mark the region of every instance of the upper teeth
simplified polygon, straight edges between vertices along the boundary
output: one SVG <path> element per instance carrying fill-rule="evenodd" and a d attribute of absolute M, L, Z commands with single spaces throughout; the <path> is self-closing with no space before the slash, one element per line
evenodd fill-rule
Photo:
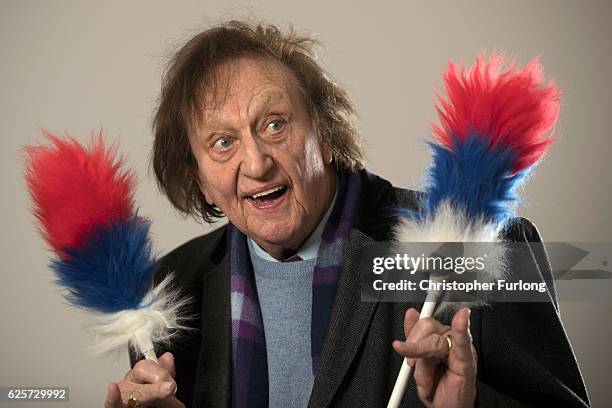
<path fill-rule="evenodd" d="M 271 189 L 264 191 L 263 191 L 252 196 L 254 198 L 259 198 L 259 197 L 267 195 L 282 189 L 285 186 L 278 186 Z"/>

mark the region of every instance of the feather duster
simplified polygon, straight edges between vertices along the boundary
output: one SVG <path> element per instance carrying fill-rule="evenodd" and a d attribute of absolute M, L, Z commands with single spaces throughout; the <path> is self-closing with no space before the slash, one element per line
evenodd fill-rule
<path fill-rule="evenodd" d="M 93 348 L 96 353 L 116 351 L 130 344 L 148 358 L 156 360 L 152 342 L 167 342 L 177 330 L 182 328 L 180 311 L 188 300 L 179 298 L 177 290 L 171 288 L 171 274 L 153 288 L 153 281 L 156 265 L 149 236 L 150 222 L 138 216 L 134 207 L 133 192 L 135 185 L 135 176 L 131 171 L 122 169 L 122 160 L 118 157 L 116 147 L 106 148 L 101 134 L 93 138 L 89 149 L 70 138 L 62 139 L 44 131 L 48 144 L 26 147 L 26 181 L 33 204 L 33 212 L 38 222 L 39 232 L 56 255 L 50 264 L 57 278 L 57 283 L 66 289 L 66 299 L 72 304 L 89 312 L 97 341 Z"/>
<path fill-rule="evenodd" d="M 520 201 L 517 192 L 539 161 L 543 158 L 554 139 L 553 130 L 560 109 L 560 92 L 554 82 L 544 83 L 542 68 L 537 58 L 521 69 L 515 69 L 513 62 L 505 70 L 503 55 L 494 53 L 487 58 L 479 55 L 474 66 L 468 70 L 449 62 L 444 78 L 447 98 L 438 97 L 439 104 L 436 108 L 441 124 L 432 126 L 433 140 L 428 143 L 432 152 L 432 160 L 426 176 L 426 186 L 422 211 L 418 213 L 398 210 L 403 217 L 396 229 L 396 237 L 399 242 L 459 242 L 482 243 L 465 246 L 475 253 L 464 253 L 465 257 L 488 252 L 487 270 L 477 276 L 478 281 L 501 279 L 506 273 L 506 251 L 500 234 L 515 215 L 515 208 Z M 450 313 L 464 306 L 476 306 L 487 302 L 481 295 L 470 304 L 452 301 L 452 293 L 428 292 L 420 318 Z M 396 407 L 402 397 L 411 369 L 404 362 L 388 407 Z M 461 274 L 452 273 L 451 280 L 461 280 Z M 438 275 L 431 278 L 440 280 L 450 277 Z"/>

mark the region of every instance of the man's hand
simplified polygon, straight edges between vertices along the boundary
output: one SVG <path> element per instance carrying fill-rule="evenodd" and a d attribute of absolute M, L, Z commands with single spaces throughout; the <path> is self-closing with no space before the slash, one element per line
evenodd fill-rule
<path fill-rule="evenodd" d="M 473 344 L 469 326 L 470 311 L 467 307 L 460 310 L 455 314 L 450 327 L 442 324 L 433 318 L 426 318 L 419 320 L 419 314 L 413 307 L 405 313 L 404 326 L 406 341 L 394 341 L 393 348 L 400 354 L 408 359 L 408 363 L 413 367 L 415 381 L 419 398 L 428 408 L 462 408 L 473 407 L 476 395 L 476 365 L 477 357 Z M 449 348 L 448 336 L 453 346 Z"/>
<path fill-rule="evenodd" d="M 128 371 L 123 381 L 110 383 L 109 385 L 104 408 L 121 408 L 128 407 L 128 399 L 131 392 L 136 399 L 139 405 L 131 405 L 141 407 L 176 408 L 185 408 L 184 404 L 179 401 L 174 397 L 177 387 L 176 383 L 174 379 L 175 375 L 174 356 L 170 353 L 166 353 L 158 358 L 159 364 L 149 360 L 142 360 L 136 363 L 132 370 Z"/>

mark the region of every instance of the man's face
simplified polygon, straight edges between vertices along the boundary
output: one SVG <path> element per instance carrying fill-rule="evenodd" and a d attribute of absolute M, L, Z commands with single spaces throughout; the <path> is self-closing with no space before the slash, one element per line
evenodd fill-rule
<path fill-rule="evenodd" d="M 205 99 L 199 127 L 191 142 L 193 153 L 198 163 L 200 188 L 207 202 L 220 208 L 235 226 L 275 257 L 281 258 L 297 250 L 315 228 L 331 202 L 335 188 L 335 174 L 331 164 L 331 148 L 319 140 L 295 77 L 288 70 L 259 59 L 240 58 L 219 69 L 218 82 L 225 81 L 227 88 L 218 103 Z"/>

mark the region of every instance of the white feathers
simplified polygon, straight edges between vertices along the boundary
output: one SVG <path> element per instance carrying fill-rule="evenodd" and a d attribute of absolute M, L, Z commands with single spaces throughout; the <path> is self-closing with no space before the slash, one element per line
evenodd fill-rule
<path fill-rule="evenodd" d="M 398 241 L 403 242 L 493 242 L 498 241 L 499 232 L 496 225 L 486 223 L 481 219 L 469 219 L 461 209 L 456 209 L 447 201 L 442 201 L 438 207 L 434 215 L 423 220 L 416 220 L 403 217 L 395 229 L 395 236 Z"/>
<path fill-rule="evenodd" d="M 420 221 L 403 217 L 395 228 L 395 238 L 398 243 L 437 243 L 460 242 L 465 243 L 462 256 L 466 258 L 476 258 L 486 255 L 485 270 L 465 274 L 452 272 L 444 276 L 430 276 L 431 280 L 462 281 L 494 282 L 498 279 L 503 279 L 507 273 L 507 248 L 500 237 L 500 225 L 488 223 L 481 219 L 468 218 L 462 209 L 456 208 L 448 201 L 443 201 L 437 208 L 436 213 Z M 454 293 L 450 290 L 439 294 L 438 303 L 433 316 L 447 315 L 463 307 L 481 306 L 487 304 L 487 293 L 483 291 L 472 293 L 473 297 L 469 297 L 462 293 Z M 409 248 L 417 248 L 412 244 Z"/>
<path fill-rule="evenodd" d="M 182 324 L 186 318 L 180 314 L 181 309 L 189 302 L 190 298 L 181 298 L 177 289 L 170 286 L 173 276 L 170 274 L 146 294 L 139 308 L 112 313 L 93 313 L 90 321 L 96 337 L 95 345 L 89 348 L 94 354 L 98 354 L 121 351 L 129 343 L 137 347 L 138 351 L 143 354 L 150 351 L 150 345 L 145 345 L 142 339 L 149 338 L 151 343 L 167 343 L 178 330 L 187 330 L 191 329 Z"/>

